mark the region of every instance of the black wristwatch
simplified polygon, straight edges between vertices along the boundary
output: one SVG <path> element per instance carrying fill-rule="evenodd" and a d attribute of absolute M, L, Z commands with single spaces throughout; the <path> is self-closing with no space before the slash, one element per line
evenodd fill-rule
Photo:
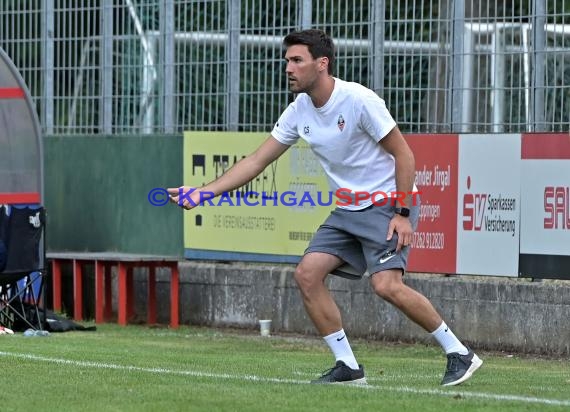
<path fill-rule="evenodd" d="M 403 207 L 396 207 L 394 213 L 397 214 L 398 214 L 404 217 L 409 217 L 410 213 L 410 209 Z"/>

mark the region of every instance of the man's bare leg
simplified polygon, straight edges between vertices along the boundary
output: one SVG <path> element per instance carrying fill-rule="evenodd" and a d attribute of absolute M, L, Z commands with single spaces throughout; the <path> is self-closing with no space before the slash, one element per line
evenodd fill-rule
<path fill-rule="evenodd" d="M 363 369 L 356 361 L 347 337 L 342 326 L 340 311 L 324 282 L 328 274 L 344 262 L 339 258 L 325 253 L 313 252 L 305 255 L 295 271 L 295 279 L 299 287 L 306 310 L 313 323 L 333 353 L 336 361 L 335 367 L 325 373 L 313 383 L 356 383 L 361 384 L 366 383 Z"/>
<path fill-rule="evenodd" d="M 314 325 L 321 335 L 325 336 L 342 329 L 342 324 L 340 312 L 337 306 L 324 282 L 329 273 L 330 273 L 344 262 L 336 256 L 325 253 L 314 252 L 306 254 L 298 265 L 295 272 L 295 279 L 300 290 L 305 308 Z"/>
<path fill-rule="evenodd" d="M 442 321 L 441 317 L 428 299 L 418 292 L 403 283 L 402 276 L 402 272 L 399 268 L 376 273 L 372 275 L 370 282 L 376 294 L 395 306 L 407 316 L 411 320 L 423 328 L 428 332 L 433 332 L 441 325 Z"/>

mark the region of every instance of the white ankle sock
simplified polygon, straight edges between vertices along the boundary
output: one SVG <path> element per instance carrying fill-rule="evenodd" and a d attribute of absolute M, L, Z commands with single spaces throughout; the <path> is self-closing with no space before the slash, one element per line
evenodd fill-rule
<path fill-rule="evenodd" d="M 466 355 L 468 353 L 468 349 L 462 344 L 448 327 L 444 321 L 436 330 L 431 333 L 441 346 L 446 354 L 457 352 L 462 355 Z"/>
<path fill-rule="evenodd" d="M 333 353 L 337 361 L 339 360 L 343 361 L 346 365 L 352 369 L 359 369 L 358 363 L 355 358 L 345 333 L 343 329 L 326 336 L 323 338 L 326 342 Z"/>

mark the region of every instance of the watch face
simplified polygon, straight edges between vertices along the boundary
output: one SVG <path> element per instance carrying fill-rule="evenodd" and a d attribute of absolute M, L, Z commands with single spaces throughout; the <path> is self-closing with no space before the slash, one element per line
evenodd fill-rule
<path fill-rule="evenodd" d="M 400 215 L 404 217 L 408 217 L 410 214 L 410 210 L 407 208 L 396 208 L 395 211 L 395 213 Z"/>

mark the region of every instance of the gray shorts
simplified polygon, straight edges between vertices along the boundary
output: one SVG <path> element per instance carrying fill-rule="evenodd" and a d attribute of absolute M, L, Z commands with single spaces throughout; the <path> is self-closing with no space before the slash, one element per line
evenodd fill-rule
<path fill-rule="evenodd" d="M 351 279 L 356 279 L 385 270 L 394 269 L 401 269 L 405 271 L 410 247 L 404 247 L 399 253 L 395 252 L 398 239 L 396 232 L 390 241 L 386 240 L 389 224 L 394 215 L 394 206 L 390 204 L 380 206 L 372 205 L 365 209 L 354 211 L 338 208 L 332 211 L 324 223 L 320 226 L 305 252 L 305 254 L 312 252 L 321 252 L 334 255 L 342 259 L 345 263 L 331 273 Z M 414 231 L 417 226 L 419 214 L 419 200 L 411 207 L 410 219 Z"/>

